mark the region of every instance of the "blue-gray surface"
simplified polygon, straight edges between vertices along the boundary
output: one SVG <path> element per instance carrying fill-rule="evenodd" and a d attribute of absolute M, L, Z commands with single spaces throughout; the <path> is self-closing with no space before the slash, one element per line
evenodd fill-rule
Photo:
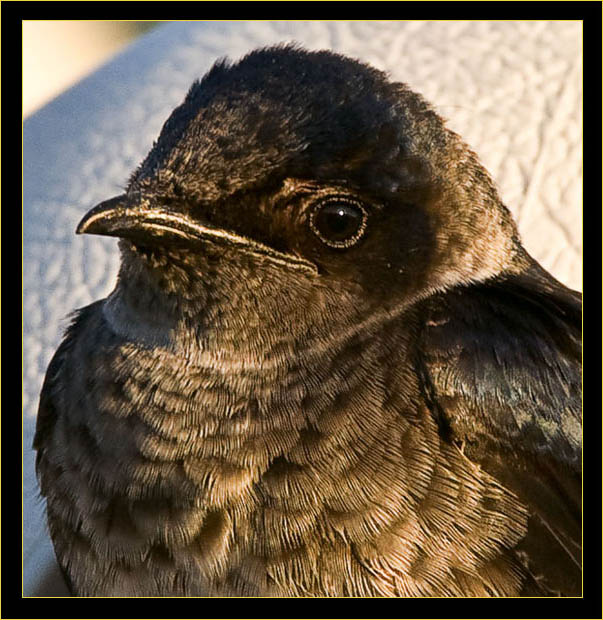
<path fill-rule="evenodd" d="M 38 495 L 31 448 L 38 396 L 47 364 L 60 340 L 67 313 L 107 294 L 113 287 L 118 265 L 116 240 L 74 236 L 74 229 L 84 213 L 95 203 L 121 192 L 133 168 L 141 161 L 171 110 L 182 100 L 193 80 L 203 74 L 219 56 L 236 59 L 255 47 L 294 40 L 311 49 L 331 49 L 367 61 L 424 94 L 474 148 L 497 182 L 504 201 L 517 217 L 526 248 L 554 275 L 573 288 L 581 289 L 582 148 L 581 115 L 582 30 L 580 22 L 176 22 L 164 25 L 142 38 L 115 59 L 25 121 L 24 129 L 24 284 L 23 315 L 24 515 L 24 595 L 65 595 L 43 517 L 44 504 Z"/>

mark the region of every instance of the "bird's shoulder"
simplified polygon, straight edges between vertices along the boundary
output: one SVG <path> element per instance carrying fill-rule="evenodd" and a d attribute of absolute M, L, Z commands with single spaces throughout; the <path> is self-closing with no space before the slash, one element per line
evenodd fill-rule
<path fill-rule="evenodd" d="M 36 464 L 38 466 L 49 437 L 52 433 L 61 409 L 61 396 L 64 392 L 64 384 L 69 378 L 65 376 L 68 371 L 75 346 L 82 337 L 90 337 L 90 330 L 87 330 L 87 325 L 91 322 L 103 320 L 101 308 L 105 300 L 100 300 L 75 311 L 70 316 L 70 322 L 65 331 L 61 342 L 54 354 L 47 368 L 40 395 L 33 447 L 37 452 Z M 92 330 L 98 334 L 103 330 Z"/>
<path fill-rule="evenodd" d="M 420 311 L 424 317 L 416 359 L 423 397 L 437 420 L 444 438 L 461 446 L 468 457 L 493 475 L 528 506 L 532 515 L 526 546 L 536 570 L 544 572 L 553 591 L 578 588 L 581 529 L 581 421 L 582 401 L 581 378 L 581 295 L 563 286 L 534 261 L 523 273 L 500 276 L 489 281 L 438 294 L 424 303 Z M 563 568 L 556 570 L 547 554 L 536 551 L 547 547 L 560 549 Z M 575 578 L 566 579 L 563 575 L 573 571 Z"/>
<path fill-rule="evenodd" d="M 485 283 L 460 288 L 432 297 L 422 308 L 424 319 L 420 341 L 421 365 L 430 386 L 434 390 L 452 431 L 460 438 L 468 440 L 491 434 L 511 448 L 519 436 L 534 452 L 556 450 L 561 458 L 573 467 L 580 459 L 581 366 L 581 295 L 561 285 L 535 264 L 526 273 L 495 278 Z"/>

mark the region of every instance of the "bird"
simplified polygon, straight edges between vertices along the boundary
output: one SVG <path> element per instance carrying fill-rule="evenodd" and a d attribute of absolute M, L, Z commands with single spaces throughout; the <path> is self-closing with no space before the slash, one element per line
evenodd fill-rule
<path fill-rule="evenodd" d="M 36 469 L 57 560 L 73 596 L 456 597 L 581 596 L 582 475 L 581 295 L 556 280 L 523 248 L 517 226 L 477 155 L 421 95 L 362 61 L 327 50 L 310 51 L 295 43 L 252 50 L 236 62 L 223 58 L 192 85 L 120 195 L 102 202 L 83 216 L 76 233 L 117 237 L 122 260 L 114 289 L 107 297 L 75 311 L 46 373 L 40 397 L 35 438 Z"/>

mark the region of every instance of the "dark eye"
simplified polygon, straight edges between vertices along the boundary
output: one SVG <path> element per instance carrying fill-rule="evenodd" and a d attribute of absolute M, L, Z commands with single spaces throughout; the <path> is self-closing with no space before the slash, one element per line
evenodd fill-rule
<path fill-rule="evenodd" d="M 361 238 L 366 227 L 367 213 L 360 203 L 347 198 L 334 198 L 319 203 L 315 208 L 311 220 L 311 226 L 316 235 L 326 244 L 332 247 L 341 248 L 351 247 Z"/>

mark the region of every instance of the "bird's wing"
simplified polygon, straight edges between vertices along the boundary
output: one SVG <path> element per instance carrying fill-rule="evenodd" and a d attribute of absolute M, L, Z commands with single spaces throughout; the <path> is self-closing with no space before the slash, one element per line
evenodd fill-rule
<path fill-rule="evenodd" d="M 56 471 L 49 464 L 46 452 L 54 432 L 57 421 L 61 415 L 61 396 L 68 378 L 65 376 L 64 365 L 76 339 L 78 322 L 93 313 L 100 302 L 96 302 L 73 313 L 71 322 L 60 345 L 54 355 L 47 369 L 40 396 L 33 447 L 36 452 L 36 470 L 42 496 L 47 496 L 56 477 Z M 61 563 L 57 553 L 57 559 L 69 590 L 73 593 L 71 581 L 65 568 Z M 56 540 L 52 541 L 56 545 Z"/>
<path fill-rule="evenodd" d="M 33 447 L 37 451 L 35 465 L 42 496 L 47 496 L 49 482 L 45 458 L 45 450 L 54 428 L 59 414 L 53 394 L 55 381 L 60 374 L 60 370 L 68 344 L 66 338 L 54 355 L 48 367 L 40 396 Z M 67 572 L 57 556 L 58 563 L 69 591 L 73 594 L 70 578 Z"/>
<path fill-rule="evenodd" d="M 49 438 L 52 434 L 59 415 L 58 406 L 56 399 L 56 387 L 60 382 L 60 376 L 64 361 L 73 345 L 76 335 L 76 326 L 78 319 L 88 308 L 73 313 L 71 323 L 67 329 L 60 345 L 53 356 L 47 369 L 40 396 L 33 447 L 37 451 L 36 460 L 36 470 L 39 478 L 41 477 L 40 466 Z M 40 479 L 42 494 L 45 494 L 43 483 Z"/>
<path fill-rule="evenodd" d="M 582 400 L 581 377 L 581 295 L 562 286 L 535 262 L 523 274 L 496 278 L 488 282 L 440 294 L 426 302 L 424 325 L 416 361 L 424 396 L 439 423 L 442 434 L 450 441 L 458 443 L 468 457 L 496 477 L 528 505 L 532 513 L 524 548 L 537 577 L 543 577 L 548 589 L 566 594 L 579 594 L 581 578 L 581 471 L 582 443 L 581 422 Z"/>

